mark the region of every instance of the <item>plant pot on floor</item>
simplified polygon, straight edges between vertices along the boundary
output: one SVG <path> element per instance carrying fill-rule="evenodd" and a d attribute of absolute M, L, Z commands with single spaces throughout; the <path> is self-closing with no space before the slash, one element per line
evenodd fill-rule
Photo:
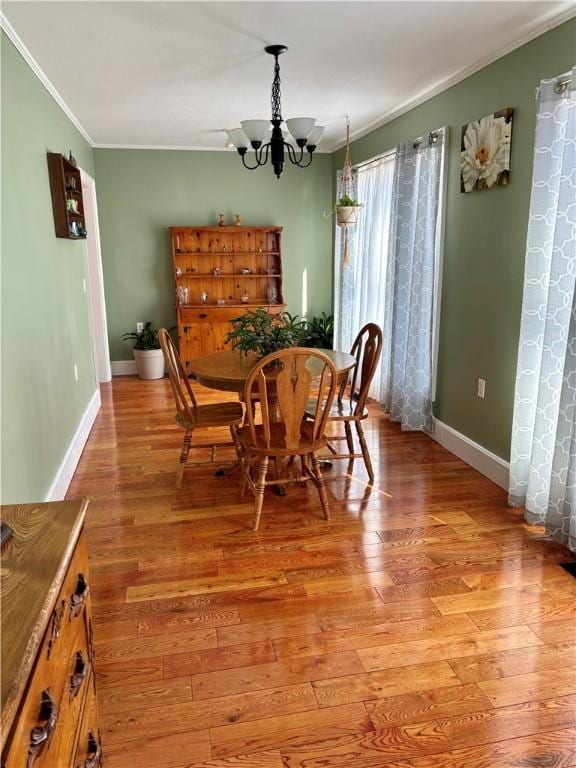
<path fill-rule="evenodd" d="M 163 378 L 165 371 L 165 364 L 163 354 L 161 349 L 144 350 L 132 349 L 136 363 L 138 374 L 141 379 L 151 380 Z"/>

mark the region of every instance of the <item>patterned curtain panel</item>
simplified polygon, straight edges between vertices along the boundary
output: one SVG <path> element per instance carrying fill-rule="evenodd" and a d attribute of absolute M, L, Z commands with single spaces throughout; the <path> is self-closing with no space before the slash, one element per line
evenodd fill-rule
<path fill-rule="evenodd" d="M 558 94 L 556 80 L 542 80 L 537 95 L 537 117 L 532 190 L 527 245 L 524 289 L 511 448 L 510 503 L 515 506 L 525 505 L 527 523 L 544 525 L 549 534 L 576 552 L 576 99 L 575 68 L 571 84 Z"/>
<path fill-rule="evenodd" d="M 361 168 L 355 176 L 357 199 L 364 204 L 360 210 L 357 224 L 350 228 L 350 261 L 345 267 L 342 261 L 340 230 L 337 226 L 336 268 L 335 335 L 337 349 L 349 351 L 359 330 L 368 322 L 376 322 L 381 328 L 384 320 L 385 285 L 394 161 L 394 156 L 390 155 Z M 380 375 L 377 369 L 369 396 L 378 399 L 380 394 Z"/>
<path fill-rule="evenodd" d="M 434 311 L 435 282 L 437 273 L 437 233 L 441 175 L 444 146 L 444 131 L 439 131 L 421 144 L 405 143 L 397 147 L 392 198 L 391 227 L 386 282 L 383 359 L 380 398 L 393 420 L 399 422 L 404 430 L 430 430 L 432 426 L 432 334 Z"/>

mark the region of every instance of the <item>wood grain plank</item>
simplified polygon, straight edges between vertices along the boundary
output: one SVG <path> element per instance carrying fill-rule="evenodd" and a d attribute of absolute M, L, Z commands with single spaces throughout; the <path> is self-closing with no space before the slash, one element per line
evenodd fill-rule
<path fill-rule="evenodd" d="M 354 675 L 364 670 L 355 651 L 335 654 L 287 659 L 267 664 L 263 664 L 235 669 L 197 674 L 192 677 L 193 699 L 198 700 L 221 696 L 227 693 L 238 693 L 319 680 L 344 675 Z"/>
<path fill-rule="evenodd" d="M 436 721 L 382 729 L 352 737 L 336 745 L 329 742 L 320 745 L 317 741 L 297 748 L 282 749 L 282 755 L 286 768 L 293 768 L 297 766 L 354 766 L 354 768 L 380 768 L 389 761 L 404 757 L 440 753 L 450 748 L 450 744 Z"/>
<path fill-rule="evenodd" d="M 140 617 L 137 622 L 137 632 L 140 637 L 159 635 L 167 633 L 183 631 L 188 629 L 213 628 L 240 624 L 240 621 L 237 608 L 231 607 L 225 609 L 215 610 L 177 611 L 172 613 L 148 614 Z"/>
<path fill-rule="evenodd" d="M 443 753 L 387 762 L 385 768 L 459 768 L 526 768 L 534 766 L 546 766 L 546 768 L 572 768 L 576 754 L 576 729 L 572 728 L 503 741 L 497 743 L 457 749 Z"/>
<path fill-rule="evenodd" d="M 313 686 L 320 707 L 331 707 L 353 702 L 366 701 L 407 693 L 457 685 L 459 680 L 448 664 L 442 661 L 403 667 L 402 668 L 369 673 L 344 676 L 314 681 Z"/>
<path fill-rule="evenodd" d="M 183 703 L 192 701 L 191 683 L 189 678 L 179 678 L 168 681 L 146 682 L 120 686 L 104 687 L 99 691 L 98 696 L 101 709 L 106 713 L 106 717 L 116 713 L 121 713 L 131 709 L 140 710 L 157 707 L 162 707 L 167 704 Z"/>
<path fill-rule="evenodd" d="M 425 639 L 445 636 L 450 637 L 461 634 L 468 634 L 476 630 L 474 623 L 465 615 L 459 615 L 410 621 L 402 621 L 364 626 L 356 630 L 350 628 L 343 630 L 326 632 L 308 637 L 272 640 L 278 658 L 313 655 L 393 644 L 416 639 Z"/>
<path fill-rule="evenodd" d="M 543 594 L 540 602 L 523 606 L 508 606 L 499 610 L 471 611 L 467 614 L 481 630 L 485 630 L 522 624 L 543 623 L 548 621 L 567 620 L 576 621 L 576 600 L 570 596 L 545 596 Z"/>
<path fill-rule="evenodd" d="M 286 748 L 299 748 L 303 745 L 328 741 L 333 744 L 372 731 L 372 725 L 362 704 L 350 704 L 328 710 L 314 711 L 286 716 L 274 715 L 258 722 L 244 723 L 229 726 L 212 728 L 210 732 L 214 757 L 227 757 L 251 751 Z"/>
<path fill-rule="evenodd" d="M 144 600 L 151 600 L 161 598 L 170 598 L 191 595 L 199 595 L 220 592 L 287 584 L 286 576 L 280 571 L 271 571 L 268 575 L 252 577 L 230 576 L 217 576 L 146 585 L 135 587 L 128 587 L 126 591 L 126 603 Z"/>
<path fill-rule="evenodd" d="M 576 694 L 560 698 L 553 698 L 540 701 L 529 701 L 524 703 L 483 712 L 469 713 L 438 720 L 442 729 L 453 746 L 457 748 L 466 747 L 533 735 L 544 732 L 576 727 Z"/>
<path fill-rule="evenodd" d="M 457 685 L 391 697 L 378 700 L 365 702 L 365 707 L 376 730 L 394 725 L 401 725 L 449 716 L 463 715 L 487 710 L 492 708 L 490 702 L 481 690 L 475 685 Z"/>
<path fill-rule="evenodd" d="M 540 602 L 542 598 L 542 591 L 538 585 L 529 585 L 525 586 L 505 588 L 492 590 L 473 591 L 466 594 L 452 595 L 445 595 L 431 598 L 433 603 L 443 615 L 484 610 L 482 609 L 496 610 L 501 607 L 524 605 L 531 602 Z"/>
<path fill-rule="evenodd" d="M 268 663 L 276 661 L 276 656 L 271 642 L 267 640 L 262 642 L 248 643 L 178 654 L 164 656 L 164 679 L 191 675 L 213 671 L 229 669 Z"/>
<path fill-rule="evenodd" d="M 212 648 L 217 646 L 216 629 L 206 629 L 193 632 L 175 633 L 163 636 L 140 638 L 132 641 L 120 640 L 104 643 L 98 647 L 98 662 L 111 662 L 123 659 L 129 660 L 144 659 L 173 653 L 194 651 L 200 649 Z"/>
<path fill-rule="evenodd" d="M 563 667 L 572 668 L 576 667 L 576 643 L 559 643 L 530 648 L 526 647 L 516 650 L 509 650 L 467 658 L 450 659 L 450 664 L 462 682 L 466 683 L 538 672 Z"/>
<path fill-rule="evenodd" d="M 438 638 L 427 640 L 420 640 L 369 648 L 359 649 L 357 652 L 366 671 L 406 666 L 412 664 L 477 655 L 493 651 L 540 646 L 542 643 L 528 627 L 513 627 L 466 635 L 461 635 L 454 638 Z M 463 682 L 474 682 L 469 679 Z"/>
<path fill-rule="evenodd" d="M 125 740 L 140 739 L 145 742 L 151 733 L 160 734 L 188 733 L 253 720 L 259 720 L 269 717 L 271 713 L 282 715 L 313 711 L 319 709 L 311 685 L 307 684 L 289 686 L 215 698 L 205 701 L 193 701 L 189 703 L 168 704 L 164 706 L 137 711 L 129 708 L 123 713 L 114 713 L 108 717 L 104 711 L 101 716 L 105 744 L 124 743 Z"/>
<path fill-rule="evenodd" d="M 533 700 L 538 700 L 569 695 L 576 693 L 576 668 L 567 668 L 555 669 L 478 682 L 478 685 L 495 707 L 501 707 Z"/>
<path fill-rule="evenodd" d="M 156 768 L 178 768 L 185 765 L 194 765 L 199 761 L 209 761 L 211 757 L 211 746 L 208 730 L 165 734 L 157 734 L 152 730 L 145 739 L 131 739 L 117 742 L 105 741 L 105 762 L 106 768 L 110 765 L 120 768 L 142 768 L 150 766 Z"/>

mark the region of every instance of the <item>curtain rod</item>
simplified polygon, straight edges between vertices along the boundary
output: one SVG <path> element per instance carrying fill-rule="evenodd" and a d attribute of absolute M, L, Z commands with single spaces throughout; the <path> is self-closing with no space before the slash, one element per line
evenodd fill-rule
<path fill-rule="evenodd" d="M 371 158 L 367 160 L 360 163 L 354 164 L 353 169 L 359 169 L 365 167 L 369 165 L 389 158 L 395 155 L 395 148 L 386 152 Z"/>
<path fill-rule="evenodd" d="M 443 127 L 429 132 L 424 136 L 416 138 L 413 143 L 413 148 L 415 149 L 422 144 L 425 139 L 429 142 L 429 146 L 434 145 L 437 141 L 440 134 L 443 133 L 445 129 Z M 395 155 L 397 149 L 391 149 L 386 152 L 360 163 L 354 164 L 353 167 L 356 170 L 365 167 L 369 165 L 391 157 Z"/>
<path fill-rule="evenodd" d="M 553 89 L 556 94 L 560 95 L 565 93 L 569 86 L 573 82 L 573 78 L 570 76 L 564 77 L 557 79 L 554 85 Z"/>

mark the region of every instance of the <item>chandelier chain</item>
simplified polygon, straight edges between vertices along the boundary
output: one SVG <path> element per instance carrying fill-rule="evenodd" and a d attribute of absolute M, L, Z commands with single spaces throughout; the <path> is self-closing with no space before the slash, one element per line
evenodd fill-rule
<path fill-rule="evenodd" d="M 281 92 L 280 87 L 281 83 L 280 76 L 280 67 L 278 59 L 278 56 L 275 56 L 274 75 L 271 92 L 272 120 L 282 121 L 281 108 Z"/>

